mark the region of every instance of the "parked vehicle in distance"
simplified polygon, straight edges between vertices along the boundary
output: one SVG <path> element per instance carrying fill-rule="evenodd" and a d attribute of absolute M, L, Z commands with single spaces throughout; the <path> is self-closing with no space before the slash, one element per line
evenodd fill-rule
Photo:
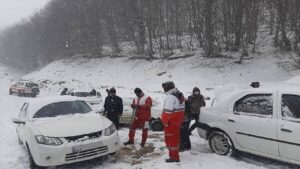
<path fill-rule="evenodd" d="M 22 144 L 26 147 L 28 154 L 31 168 L 36 168 L 50 166 L 54 166 L 72 163 L 87 160 L 106 155 L 113 154 L 119 149 L 119 136 L 114 124 L 105 117 L 99 113 L 96 113 L 85 101 L 75 97 L 65 96 L 48 97 L 31 99 L 24 103 L 17 119 L 13 119 L 13 122 L 17 124 L 17 132 L 20 144 Z"/>
<path fill-rule="evenodd" d="M 201 137 L 208 140 L 211 150 L 220 155 L 230 155 L 238 150 L 291 163 L 300 164 L 300 87 L 282 85 L 265 87 L 260 88 L 258 84 L 254 88 L 250 88 L 233 92 L 224 99 L 211 107 L 202 108 L 200 116 L 201 127 L 198 128 L 198 132 Z"/>
<path fill-rule="evenodd" d="M 36 97 L 39 93 L 40 92 L 38 84 L 35 83 L 31 81 L 23 80 L 19 80 L 18 82 L 13 85 L 9 88 L 9 95 L 16 94 L 19 96 Z"/>
<path fill-rule="evenodd" d="M 67 95 L 76 96 L 74 97 L 79 97 L 79 98 L 84 100 L 90 104 L 93 105 L 97 105 L 101 103 L 102 101 L 102 97 L 100 92 L 95 92 L 95 94 L 90 93 L 92 92 L 80 91 L 70 91 L 72 92 L 68 92 Z"/>

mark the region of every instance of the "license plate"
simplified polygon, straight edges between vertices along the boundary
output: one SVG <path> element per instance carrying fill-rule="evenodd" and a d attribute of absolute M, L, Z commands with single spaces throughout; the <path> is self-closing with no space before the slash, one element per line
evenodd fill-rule
<path fill-rule="evenodd" d="M 73 153 L 82 151 L 89 150 L 104 146 L 103 142 L 102 141 L 98 142 L 85 144 L 74 146 L 72 147 L 72 151 Z"/>

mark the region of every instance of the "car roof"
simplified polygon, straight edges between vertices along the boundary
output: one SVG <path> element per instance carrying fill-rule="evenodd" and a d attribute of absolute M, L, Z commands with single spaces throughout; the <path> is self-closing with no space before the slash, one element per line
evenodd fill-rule
<path fill-rule="evenodd" d="M 28 103 L 28 107 L 27 109 L 30 118 L 39 110 L 43 107 L 50 104 L 55 103 L 67 101 L 75 101 L 79 100 L 80 101 L 84 101 L 84 100 L 77 97 L 71 96 L 51 96 L 49 97 L 43 97 L 35 98 L 31 98 L 26 101 Z"/>
<path fill-rule="evenodd" d="M 22 79 L 17 82 L 30 83 L 35 83 L 35 82 L 28 80 L 24 80 Z"/>
<path fill-rule="evenodd" d="M 243 95 L 252 94 L 272 94 L 277 92 L 286 93 L 291 93 L 300 94 L 300 86 L 298 85 L 292 85 L 284 83 L 267 83 L 263 84 L 258 88 L 246 87 L 248 88 L 239 89 L 235 91 L 221 93 L 221 97 L 217 98 L 217 105 L 227 105 L 236 99 L 237 99 Z"/>

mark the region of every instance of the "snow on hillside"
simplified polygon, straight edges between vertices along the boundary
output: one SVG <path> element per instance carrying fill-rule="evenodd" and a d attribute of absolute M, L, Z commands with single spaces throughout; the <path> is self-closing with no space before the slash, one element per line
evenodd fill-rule
<path fill-rule="evenodd" d="M 39 97 L 46 97 L 52 95 L 59 95 L 60 91 L 65 87 L 76 90 L 88 91 L 94 88 L 106 96 L 105 88 L 115 87 L 117 90 L 117 94 L 124 98 L 134 97 L 133 91 L 135 87 L 141 87 L 145 93 L 149 95 L 154 99 L 156 108 L 160 110 L 164 96 L 161 85 L 163 81 L 173 80 L 178 88 L 188 97 L 193 87 L 197 86 L 201 88 L 201 92 L 206 96 L 215 97 L 214 94 L 225 92 L 230 93 L 243 87 L 249 87 L 250 83 L 254 81 L 258 81 L 272 83 L 282 82 L 293 77 L 288 83 L 296 84 L 300 82 L 300 78 L 293 76 L 300 75 L 300 71 L 292 68 L 293 60 L 285 55 L 281 55 L 272 48 L 270 42 L 271 37 L 262 32 L 258 39 L 257 52 L 246 57 L 242 64 L 236 64 L 239 54 L 227 54 L 236 59 L 226 58 L 205 58 L 201 57 L 201 52 L 194 52 L 195 56 L 183 59 L 167 60 L 156 60 L 150 61 L 140 60 L 133 60 L 128 57 L 120 58 L 87 58 L 78 56 L 70 59 L 56 61 L 40 69 L 21 78 L 37 81 L 40 85 L 41 89 L 41 93 Z M 117 156 L 115 163 L 109 160 L 101 163 L 99 159 L 81 163 L 60 167 L 59 168 L 85 169 L 89 168 L 98 169 L 104 168 L 119 169 L 128 169 L 132 168 L 137 169 L 170 169 L 189 168 L 212 169 L 226 168 L 235 169 L 281 169 L 298 168 L 288 164 L 247 154 L 241 154 L 238 158 L 219 156 L 212 153 L 206 141 L 200 138 L 195 130 L 191 138 L 193 150 L 181 153 L 181 162 L 177 164 L 167 164 L 163 161 L 168 155 L 163 139 L 163 133 L 159 132 L 149 132 L 148 149 L 155 148 L 148 153 L 142 154 L 142 158 L 134 158 L 131 154 L 140 151 L 140 147 L 133 148 L 133 150 L 123 147 Z M 15 132 L 15 124 L 11 123 L 11 119 L 18 116 L 18 111 L 26 98 L 8 95 L 8 89 L 12 82 L 20 78 L 17 74 L 10 73 L 4 66 L 0 65 L 0 141 L 0 169 L 23 169 L 29 167 L 27 154 L 23 147 L 18 145 L 17 136 Z M 122 142 L 128 141 L 128 129 L 125 128 L 118 131 Z M 141 130 L 136 133 L 137 144 L 141 137 Z"/>
<path fill-rule="evenodd" d="M 231 91 L 239 88 L 232 83 L 242 83 L 245 85 L 249 85 L 251 81 L 276 81 L 288 79 L 291 75 L 277 66 L 278 58 L 269 56 L 249 61 L 242 65 L 233 64 L 232 62 L 225 59 L 212 59 L 208 61 L 201 58 L 194 57 L 182 60 L 164 61 L 155 61 L 151 62 L 140 60 L 126 60 L 125 58 L 111 59 L 107 58 L 90 60 L 82 58 L 75 58 L 67 60 L 56 61 L 40 70 L 27 75 L 23 78 L 38 81 L 42 86 L 41 97 L 45 97 L 49 95 L 58 95 L 61 89 L 65 87 L 88 90 L 93 87 L 100 90 L 105 96 L 104 88 L 115 86 L 119 94 L 123 97 L 134 97 L 132 90 L 139 85 L 145 92 L 153 97 L 157 102 L 161 102 L 164 96 L 161 87 L 162 82 L 168 80 L 174 80 L 178 87 L 188 95 L 193 86 L 200 86 L 204 94 L 211 96 L 210 90 L 204 89 L 217 86 L 217 90 L 221 89 Z M 147 146 L 150 150 L 154 145 L 154 149 L 148 153 L 143 154 L 141 158 L 135 158 L 131 154 L 141 150 L 138 146 L 132 150 L 123 146 L 116 158 L 116 163 L 109 159 L 102 162 L 98 159 L 86 162 L 59 167 L 66 169 L 71 168 L 79 169 L 92 168 L 96 169 L 105 168 L 117 169 L 141 168 L 145 169 L 149 168 L 154 169 L 194 168 L 213 169 L 225 168 L 240 169 L 269 169 L 294 168 L 294 166 L 260 157 L 244 154 L 236 158 L 220 156 L 212 153 L 206 141 L 200 138 L 195 130 L 191 138 L 193 150 L 181 153 L 181 162 L 177 164 L 165 164 L 164 159 L 168 157 L 166 148 L 163 141 L 163 133 L 159 132 L 150 132 Z M 15 125 L 11 121 L 12 118 L 17 117 L 19 109 L 26 98 L 8 95 L 7 90 L 11 82 L 9 80 L 0 84 L 0 131 L 1 135 L 0 154 L 0 169 L 19 169 L 28 168 L 28 158 L 26 152 L 23 147 L 18 145 L 17 138 L 15 131 Z M 121 142 L 127 141 L 128 137 L 128 129 L 124 128 L 119 131 Z M 136 142 L 139 143 L 141 136 L 141 131 L 136 132 Z M 157 74 L 164 72 L 167 72 L 159 77 Z"/>

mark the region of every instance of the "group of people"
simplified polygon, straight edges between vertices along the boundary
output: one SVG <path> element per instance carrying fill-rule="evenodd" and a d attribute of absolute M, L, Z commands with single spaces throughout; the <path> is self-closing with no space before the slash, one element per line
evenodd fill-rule
<path fill-rule="evenodd" d="M 201 94 L 199 88 L 195 87 L 191 96 L 189 96 L 187 100 L 180 91 L 175 86 L 174 82 L 169 81 L 162 84 L 162 87 L 166 95 L 164 102 L 163 112 L 161 118 L 164 128 L 165 143 L 169 151 L 169 157 L 166 162 L 180 162 L 179 152 L 191 149 L 191 143 L 189 137 L 194 129 L 199 125 L 200 108 L 205 106 L 205 102 L 204 98 Z M 142 128 L 142 139 L 140 145 L 144 147 L 148 136 L 149 122 L 151 115 L 152 100 L 150 96 L 148 96 L 139 88 L 135 88 L 134 92 L 136 96 L 131 105 L 133 112 L 133 119 L 129 129 L 129 140 L 123 144 L 128 145 L 134 144 L 135 132 L 137 128 Z M 110 119 L 116 126 L 118 130 L 119 127 L 119 120 L 123 112 L 123 103 L 121 98 L 117 96 L 115 88 L 111 88 L 109 91 L 107 89 L 108 95 L 105 99 L 104 107 L 104 111 L 108 119 Z M 195 123 L 189 128 L 191 120 L 195 120 Z"/>

